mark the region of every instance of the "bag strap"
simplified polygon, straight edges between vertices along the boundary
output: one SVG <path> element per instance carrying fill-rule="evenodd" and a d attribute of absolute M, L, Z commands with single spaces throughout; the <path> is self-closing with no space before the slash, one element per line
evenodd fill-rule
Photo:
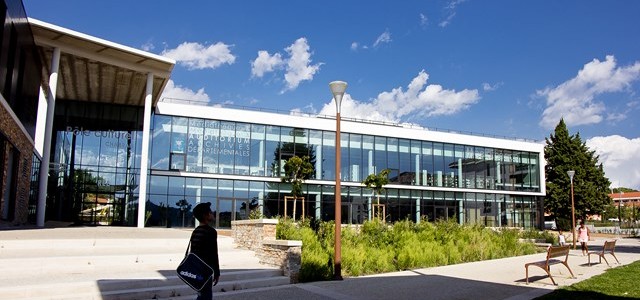
<path fill-rule="evenodd" d="M 190 240 L 189 243 L 185 252 L 185 257 L 188 255 L 191 242 Z"/>

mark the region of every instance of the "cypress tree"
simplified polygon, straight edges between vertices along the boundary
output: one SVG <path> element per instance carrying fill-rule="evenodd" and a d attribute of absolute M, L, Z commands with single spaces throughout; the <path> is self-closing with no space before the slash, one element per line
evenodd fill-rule
<path fill-rule="evenodd" d="M 546 212 L 560 220 L 559 226 L 565 229 L 570 229 L 571 219 L 571 181 L 566 171 L 572 170 L 576 172 L 573 179 L 575 212 L 576 219 L 585 220 L 588 215 L 601 214 L 607 205 L 612 204 L 609 195 L 610 180 L 605 176 L 602 164 L 598 162 L 599 156 L 595 155 L 595 151 L 591 151 L 581 139 L 580 134 L 570 135 L 563 118 L 561 119 L 552 135 L 546 139 L 545 154 L 546 164 L 545 168 L 546 178 L 546 194 L 544 206 Z"/>

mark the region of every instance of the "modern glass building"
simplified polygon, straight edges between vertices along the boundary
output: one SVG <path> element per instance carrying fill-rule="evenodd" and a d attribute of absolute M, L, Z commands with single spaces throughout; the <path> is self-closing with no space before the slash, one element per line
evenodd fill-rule
<path fill-rule="evenodd" d="M 315 170 L 312 178 L 305 181 L 303 202 L 297 204 L 296 219 L 300 218 L 303 210 L 307 217 L 324 220 L 334 220 L 335 148 L 335 117 L 299 115 L 220 107 L 207 107 L 178 103 L 168 98 L 158 103 L 153 117 L 147 209 L 152 210 L 148 225 L 192 226 L 192 217 L 179 213 L 199 202 L 211 202 L 216 214 L 216 226 L 229 228 L 231 220 L 246 219 L 251 209 L 259 209 L 267 216 L 294 215 L 292 202 L 285 206 L 285 197 L 291 196 L 291 184 L 281 182 L 284 162 L 293 156 L 309 156 Z M 460 134 L 343 118 L 341 124 L 341 141 L 342 223 L 358 224 L 372 217 L 372 204 L 379 200 L 361 182 L 370 174 L 377 174 L 384 169 L 390 169 L 389 182 L 379 202 L 385 206 L 388 221 L 408 219 L 418 222 L 422 220 L 452 219 L 460 223 L 532 228 L 540 223 L 543 192 L 543 145 L 537 143 Z"/>
<path fill-rule="evenodd" d="M 196 224 L 190 210 L 199 202 L 212 202 L 218 228 L 229 228 L 232 220 L 247 219 L 252 210 L 258 210 L 268 217 L 282 215 L 328 220 L 334 219 L 336 121 L 334 116 L 308 115 L 219 106 L 207 106 L 171 99 L 159 99 L 175 62 L 166 58 L 35 20 L 29 19 L 42 64 L 43 78 L 50 78 L 41 90 L 34 142 L 35 153 L 48 163 L 48 168 L 40 168 L 38 185 L 37 222 L 41 227 L 46 219 L 96 225 L 192 227 Z M 341 124 L 341 182 L 342 224 L 358 224 L 373 217 L 372 208 L 378 200 L 361 182 L 369 175 L 390 169 L 389 182 L 379 200 L 385 211 L 387 222 L 407 219 L 419 222 L 446 219 L 461 223 L 501 227 L 542 227 L 542 200 L 545 194 L 542 143 L 439 131 L 399 124 L 380 123 L 350 119 L 344 114 Z M 314 168 L 311 178 L 305 181 L 303 199 L 296 202 L 285 202 L 291 195 L 291 184 L 281 182 L 283 163 L 293 156 L 308 156 Z"/>

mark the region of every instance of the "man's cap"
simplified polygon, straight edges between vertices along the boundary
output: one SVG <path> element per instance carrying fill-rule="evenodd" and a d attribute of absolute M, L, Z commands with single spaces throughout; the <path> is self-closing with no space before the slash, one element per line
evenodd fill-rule
<path fill-rule="evenodd" d="M 211 203 L 209 202 L 202 202 L 204 203 L 200 203 L 194 207 L 193 212 L 194 217 L 199 220 L 200 220 L 210 212 L 212 210 L 210 209 Z"/>

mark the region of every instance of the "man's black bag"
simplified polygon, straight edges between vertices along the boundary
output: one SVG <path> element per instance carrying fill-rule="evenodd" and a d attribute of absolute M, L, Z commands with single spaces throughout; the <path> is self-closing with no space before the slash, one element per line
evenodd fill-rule
<path fill-rule="evenodd" d="M 185 253 L 185 257 L 176 270 L 179 278 L 196 291 L 200 291 L 207 284 L 211 284 L 212 277 L 214 270 L 195 254 L 189 252 L 190 242 Z"/>

